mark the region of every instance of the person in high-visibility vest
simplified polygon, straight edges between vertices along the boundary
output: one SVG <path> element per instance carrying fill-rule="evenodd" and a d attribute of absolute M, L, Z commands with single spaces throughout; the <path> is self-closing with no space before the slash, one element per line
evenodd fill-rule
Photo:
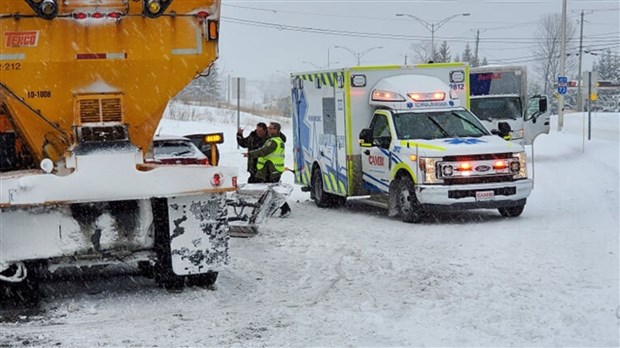
<path fill-rule="evenodd" d="M 256 172 L 255 177 L 258 182 L 271 183 L 275 183 L 279 182 L 282 174 L 285 170 L 285 144 L 280 132 L 281 128 L 280 124 L 276 122 L 271 122 L 267 128 L 268 137 L 263 146 L 258 149 L 247 152 L 248 160 L 256 159 Z M 286 201 L 282 206 L 280 216 L 283 217 L 290 215 L 291 209 Z"/>

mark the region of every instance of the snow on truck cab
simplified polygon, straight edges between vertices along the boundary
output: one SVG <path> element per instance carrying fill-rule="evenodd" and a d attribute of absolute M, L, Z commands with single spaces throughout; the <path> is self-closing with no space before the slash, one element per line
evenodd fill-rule
<path fill-rule="evenodd" d="M 215 281 L 218 270 L 228 262 L 228 230 L 226 193 L 236 191 L 237 168 L 200 165 L 154 165 L 145 163 L 144 156 L 169 99 L 217 60 L 220 0 L 152 0 L 61 1 L 1 0 L 0 7 L 1 64 L 0 85 L 0 242 L 0 298 L 31 295 L 40 269 L 135 262 L 152 270 L 157 283 L 165 287 L 180 287 L 187 281 L 210 284 Z"/>
<path fill-rule="evenodd" d="M 399 215 L 404 222 L 418 222 L 429 212 L 435 210 L 488 208 L 498 209 L 501 215 L 509 217 L 520 216 L 532 189 L 532 181 L 527 176 L 526 157 L 523 147 L 494 135 L 467 108 L 469 99 L 468 66 L 460 63 L 408 65 L 407 66 L 357 67 L 327 71 L 292 74 L 295 181 L 310 193 L 317 205 L 323 207 L 343 204 L 348 197 L 358 197 L 364 202 L 389 209 L 390 216 Z"/>

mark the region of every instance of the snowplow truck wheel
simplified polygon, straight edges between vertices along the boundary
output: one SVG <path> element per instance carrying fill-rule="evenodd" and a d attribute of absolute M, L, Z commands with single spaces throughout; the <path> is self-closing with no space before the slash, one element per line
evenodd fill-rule
<path fill-rule="evenodd" d="M 20 282 L 16 282 L 0 281 L 0 308 L 5 309 L 12 309 L 31 308 L 36 307 L 40 304 L 41 294 L 39 284 L 38 270 L 34 269 L 40 265 L 34 264 L 26 264 L 28 275 L 25 279 Z M 7 277 L 11 277 L 16 271 L 16 266 L 10 266 L 9 268 L 2 272 L 0 274 Z"/>
<path fill-rule="evenodd" d="M 521 215 L 524 209 L 524 205 L 517 205 L 519 206 L 508 207 L 498 208 L 499 213 L 504 217 L 517 217 Z"/>
<path fill-rule="evenodd" d="M 216 281 L 218 276 L 218 272 L 208 272 L 203 274 L 189 275 L 187 280 L 188 286 L 192 286 L 203 287 L 207 288 L 213 286 Z"/>
<path fill-rule="evenodd" d="M 415 191 L 413 181 L 410 176 L 403 176 L 398 179 L 395 193 L 397 196 L 398 212 L 403 222 L 412 223 L 417 223 L 421 221 L 423 216 L 423 211 L 415 195 Z"/>
<path fill-rule="evenodd" d="M 168 290 L 178 290 L 184 288 L 185 277 L 176 275 L 172 269 L 172 263 L 170 245 L 170 240 L 168 216 L 168 207 L 166 198 L 157 198 L 152 200 L 155 234 L 155 249 L 157 257 L 157 261 L 153 269 L 154 277 L 157 285 Z"/>

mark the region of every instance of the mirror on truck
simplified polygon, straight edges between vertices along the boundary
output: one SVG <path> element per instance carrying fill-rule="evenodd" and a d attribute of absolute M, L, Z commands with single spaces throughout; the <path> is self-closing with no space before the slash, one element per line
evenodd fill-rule
<path fill-rule="evenodd" d="M 548 107 L 547 97 L 545 96 L 540 96 L 539 103 L 539 110 L 541 114 L 546 112 Z"/>
<path fill-rule="evenodd" d="M 506 140 L 510 140 L 511 128 L 510 124 L 506 122 L 499 122 L 498 125 L 498 129 L 492 129 L 491 133 L 499 136 Z"/>
<path fill-rule="evenodd" d="M 359 135 L 359 142 L 360 146 L 365 147 L 372 147 L 373 145 L 373 134 L 372 129 L 366 128 L 362 129 Z"/>
<path fill-rule="evenodd" d="M 548 101 L 546 96 L 536 95 L 529 98 L 527 103 L 527 107 L 525 111 L 525 120 L 527 121 L 532 120 L 533 123 L 535 123 L 537 118 L 541 115 L 547 112 L 548 108 Z"/>

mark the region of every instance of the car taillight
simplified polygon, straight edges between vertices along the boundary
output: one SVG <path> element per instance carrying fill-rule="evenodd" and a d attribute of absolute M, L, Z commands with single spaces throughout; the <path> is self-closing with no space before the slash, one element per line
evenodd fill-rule
<path fill-rule="evenodd" d="M 208 158 L 203 158 L 205 159 L 199 159 L 197 160 L 197 164 L 202 165 L 209 165 L 209 163 Z"/>
<path fill-rule="evenodd" d="M 222 178 L 220 174 L 219 173 L 215 173 L 212 178 L 211 180 L 211 184 L 214 186 L 220 186 L 222 183 Z"/>
<path fill-rule="evenodd" d="M 237 181 L 237 176 L 233 176 L 232 179 L 232 183 L 233 187 L 237 187 L 238 186 Z"/>

